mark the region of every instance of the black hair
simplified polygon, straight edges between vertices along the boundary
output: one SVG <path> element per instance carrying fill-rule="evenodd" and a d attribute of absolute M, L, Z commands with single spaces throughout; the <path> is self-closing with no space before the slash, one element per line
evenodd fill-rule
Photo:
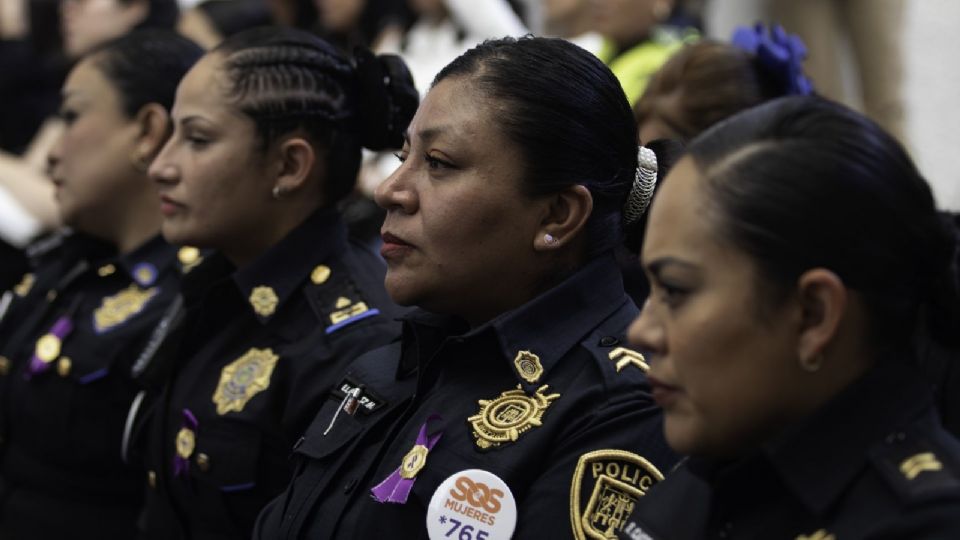
<path fill-rule="evenodd" d="M 288 28 L 266 27 L 243 31 L 227 39 L 213 51 L 224 55 L 224 71 L 231 86 L 227 94 L 238 109 L 253 120 L 263 151 L 284 135 L 298 131 L 305 133 L 327 156 L 327 169 L 324 178 L 325 203 L 331 206 L 353 190 L 360 164 L 361 146 L 374 150 L 401 147 L 404 131 L 417 108 L 419 97 L 408 70 L 398 57 L 387 55 L 375 56 L 366 49 L 357 49 L 353 63 L 344 57 L 330 44 L 306 32 Z"/>
<path fill-rule="evenodd" d="M 133 118 L 143 106 L 149 103 L 158 103 L 169 111 L 173 104 L 178 83 L 194 63 L 202 56 L 204 51 L 195 43 L 171 30 L 157 29 L 147 29 L 134 31 L 98 46 L 88 56 L 93 59 L 93 65 L 99 68 L 117 90 L 121 98 L 123 110 L 128 117 Z"/>
<path fill-rule="evenodd" d="M 814 97 L 791 97 L 774 100 L 734 116 L 714 126 L 692 142 L 688 151 L 703 176 L 712 210 L 716 214 L 721 234 L 753 259 L 765 280 L 782 298 L 803 272 L 820 266 L 836 273 L 847 287 L 860 293 L 867 314 L 871 341 L 883 350 L 909 355 L 917 337 L 957 345 L 960 297 L 955 273 L 956 237 L 936 210 L 931 190 L 901 145 L 874 122 L 844 106 Z"/>
<path fill-rule="evenodd" d="M 619 82 L 606 66 L 591 53 L 562 39 L 525 36 L 519 39 L 507 38 L 487 41 L 463 54 L 440 71 L 433 84 L 452 77 L 471 77 L 482 93 L 495 101 L 501 109 L 496 116 L 508 139 L 519 149 L 525 165 L 523 190 L 529 195 L 536 196 L 554 193 L 576 184 L 585 186 L 593 196 L 594 208 L 587 224 L 587 235 L 591 256 L 611 250 L 622 238 L 621 211 L 633 182 L 637 164 L 637 133 L 631 109 Z"/>

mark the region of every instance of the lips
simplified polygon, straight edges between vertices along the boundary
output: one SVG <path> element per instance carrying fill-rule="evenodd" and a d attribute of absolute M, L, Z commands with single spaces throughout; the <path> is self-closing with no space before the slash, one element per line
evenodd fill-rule
<path fill-rule="evenodd" d="M 165 216 L 172 216 L 183 209 L 184 205 L 165 195 L 160 195 L 160 211 Z"/>
<path fill-rule="evenodd" d="M 406 254 L 413 249 L 413 245 L 389 232 L 382 232 L 382 238 L 383 244 L 380 251 L 383 258 L 388 260 L 401 258 Z"/>
<path fill-rule="evenodd" d="M 652 396 L 657 403 L 662 407 L 666 408 L 673 404 L 676 400 L 683 392 L 682 388 L 668 384 L 648 375 L 647 378 L 652 390 Z"/>

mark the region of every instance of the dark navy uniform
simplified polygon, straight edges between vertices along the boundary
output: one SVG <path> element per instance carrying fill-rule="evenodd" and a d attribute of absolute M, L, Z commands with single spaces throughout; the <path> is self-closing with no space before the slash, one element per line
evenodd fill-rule
<path fill-rule="evenodd" d="M 960 444 L 942 429 L 932 404 L 930 385 L 920 381 L 915 369 L 892 367 L 877 368 L 833 400 L 806 423 L 752 457 L 726 464 L 691 458 L 643 498 L 619 536 L 623 539 L 642 540 L 726 538 L 731 539 L 781 538 L 815 540 L 867 539 L 960 539 Z"/>
<path fill-rule="evenodd" d="M 514 539 L 595 538 L 623 520 L 635 501 L 676 459 L 663 440 L 661 411 L 653 404 L 645 378 L 643 357 L 620 346 L 626 329 L 638 310 L 625 294 L 613 257 L 603 256 L 531 302 L 471 331 L 457 319 L 417 312 L 405 319 L 402 340 L 363 356 L 345 372 L 336 391 L 330 394 L 294 452 L 299 462 L 293 484 L 261 514 L 253 537 L 260 539 L 426 538 L 426 507 L 443 480 L 466 469 L 483 469 L 506 482 L 516 502 L 519 516 Z M 431 437 L 440 436 L 415 478 L 405 502 L 376 502 L 370 491 L 406 462 L 423 426 Z M 620 502 L 612 509 L 599 504 L 599 497 Z"/>
<path fill-rule="evenodd" d="M 173 346 L 173 374 L 148 417 L 146 454 L 148 493 L 142 531 L 145 538 L 248 538 L 258 512 L 287 485 L 291 473 L 290 448 L 304 431 L 344 367 L 367 350 L 390 342 L 399 332 L 395 309 L 383 289 L 384 263 L 374 254 L 350 244 L 338 214 L 320 210 L 253 262 L 238 271 L 220 254 L 211 255 L 188 275 L 183 284 L 185 312 L 179 325 L 179 348 Z M 156 358 L 152 361 L 164 363 L 170 359 Z M 163 357 L 165 348 L 160 345 L 158 355 Z"/>
<path fill-rule="evenodd" d="M 13 539 L 106 538 L 132 538 L 142 498 L 142 472 L 121 462 L 121 441 L 128 410 L 139 388 L 130 375 L 130 367 L 143 348 L 154 326 L 178 291 L 180 275 L 176 249 L 157 237 L 129 254 L 118 256 L 110 245 L 75 234 L 45 254 L 35 272 L 29 274 L 0 300 L 0 311 L 6 311 L 0 320 L 0 476 L 0 537 Z"/>

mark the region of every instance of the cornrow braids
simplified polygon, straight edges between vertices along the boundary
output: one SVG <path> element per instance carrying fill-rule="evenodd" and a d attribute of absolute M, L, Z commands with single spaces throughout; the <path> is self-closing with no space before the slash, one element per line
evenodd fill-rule
<path fill-rule="evenodd" d="M 387 59 L 375 56 L 376 62 L 355 62 L 342 56 L 333 46 L 311 34 L 288 28 L 267 27 L 241 32 L 226 40 L 214 51 L 224 56 L 224 71 L 228 80 L 227 96 L 241 112 L 253 120 L 262 153 L 284 135 L 300 132 L 307 136 L 319 154 L 327 156 L 324 187 L 327 204 L 333 204 L 352 191 L 359 168 L 362 145 L 375 150 L 397 145 L 417 106 L 416 97 L 411 106 L 408 95 L 418 96 L 405 66 L 400 73 L 386 73 Z M 384 115 L 372 118 L 364 110 L 384 111 Z M 363 70 L 380 70 L 373 78 Z M 369 87 L 372 80 L 378 88 Z M 389 59 L 391 67 L 397 60 Z"/>

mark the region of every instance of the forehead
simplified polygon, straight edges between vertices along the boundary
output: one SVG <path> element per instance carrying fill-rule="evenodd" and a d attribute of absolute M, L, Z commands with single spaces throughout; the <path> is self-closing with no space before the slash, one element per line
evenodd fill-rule
<path fill-rule="evenodd" d="M 174 108 L 174 115 L 177 116 L 177 111 L 184 112 L 184 109 L 209 111 L 224 108 L 230 108 L 226 98 L 228 83 L 223 67 L 224 58 L 222 54 L 215 52 L 204 55 L 188 72 L 178 86 L 176 94 L 176 102 Z"/>
<path fill-rule="evenodd" d="M 69 74 L 64 84 L 63 91 L 65 99 L 74 96 L 95 100 L 112 100 L 117 98 L 116 90 L 104 73 L 95 63 L 101 59 L 101 55 L 95 55 L 86 58 L 77 64 Z"/>
<path fill-rule="evenodd" d="M 411 123 L 408 131 L 412 140 L 424 134 L 432 137 L 469 138 L 475 143 L 482 143 L 494 137 L 498 131 L 494 120 L 495 114 L 493 102 L 482 94 L 477 88 L 474 80 L 469 77 L 454 77 L 440 81 L 427 93 Z"/>
<path fill-rule="evenodd" d="M 703 255 L 715 250 L 718 244 L 719 238 L 715 224 L 715 210 L 709 206 L 705 191 L 705 183 L 700 172 L 690 157 L 684 157 L 673 167 L 664 180 L 653 201 L 643 246 L 643 259 L 648 262 L 666 256 L 689 258 L 694 255 Z"/>

